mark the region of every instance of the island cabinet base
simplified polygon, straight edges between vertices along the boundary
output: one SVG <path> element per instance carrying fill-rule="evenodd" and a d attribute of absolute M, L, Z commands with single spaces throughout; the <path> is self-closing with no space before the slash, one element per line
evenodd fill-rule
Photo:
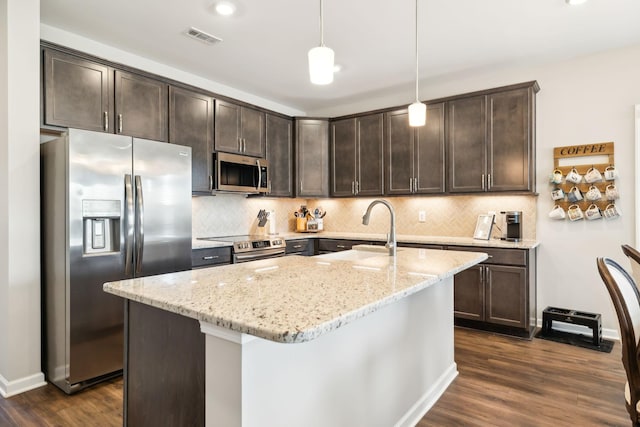
<path fill-rule="evenodd" d="M 124 373 L 124 425 L 134 427 L 183 426 L 203 426 L 205 417 L 205 336 L 201 333 L 197 320 L 126 299 L 125 304 L 125 350 Z"/>
<path fill-rule="evenodd" d="M 414 426 L 438 399 L 457 375 L 457 368 L 454 360 L 453 317 L 453 278 L 447 278 L 414 294 L 308 342 L 294 344 L 273 342 L 202 322 L 201 329 L 206 337 L 206 389 L 205 418 L 207 426 L 244 427 L 265 426 Z"/>

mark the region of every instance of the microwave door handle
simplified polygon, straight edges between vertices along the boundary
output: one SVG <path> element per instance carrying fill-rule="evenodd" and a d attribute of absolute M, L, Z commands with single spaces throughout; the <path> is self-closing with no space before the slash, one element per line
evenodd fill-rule
<path fill-rule="evenodd" d="M 133 252 L 134 230 L 134 210 L 133 195 L 132 178 L 130 174 L 125 174 L 125 221 L 124 223 L 126 228 L 125 241 L 125 274 L 130 277 L 133 264 Z"/>
<path fill-rule="evenodd" d="M 136 240 L 136 273 L 140 274 L 142 271 L 143 249 L 144 245 L 144 203 L 141 179 L 140 175 L 135 175 L 136 197 L 136 233 L 137 231 Z"/>
<path fill-rule="evenodd" d="M 256 159 L 258 174 L 258 182 L 257 184 L 256 191 L 260 191 L 260 190 L 262 183 L 262 177 L 260 161 L 259 159 Z"/>

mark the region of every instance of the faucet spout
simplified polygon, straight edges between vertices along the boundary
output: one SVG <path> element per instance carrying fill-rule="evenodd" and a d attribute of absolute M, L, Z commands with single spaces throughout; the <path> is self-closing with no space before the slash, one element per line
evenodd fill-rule
<path fill-rule="evenodd" d="M 393 207 L 388 201 L 381 199 L 377 199 L 371 202 L 362 218 L 362 225 L 368 225 L 371 211 L 373 207 L 378 204 L 381 204 L 387 207 L 390 213 L 390 229 L 388 235 L 387 244 L 386 242 L 385 247 L 389 249 L 389 256 L 395 256 L 396 254 L 397 240 L 396 242 L 395 212 Z"/>

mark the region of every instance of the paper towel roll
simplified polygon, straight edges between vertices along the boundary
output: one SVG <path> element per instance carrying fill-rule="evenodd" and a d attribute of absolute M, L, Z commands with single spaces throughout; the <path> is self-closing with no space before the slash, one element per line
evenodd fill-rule
<path fill-rule="evenodd" d="M 270 210 L 272 211 L 269 211 L 268 219 L 269 223 L 268 233 L 272 235 L 278 234 L 276 232 L 276 213 L 274 210 Z"/>

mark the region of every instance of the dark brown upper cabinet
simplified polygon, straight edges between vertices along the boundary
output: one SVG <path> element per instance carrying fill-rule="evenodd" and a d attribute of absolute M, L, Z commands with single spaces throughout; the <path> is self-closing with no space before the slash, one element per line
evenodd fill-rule
<path fill-rule="evenodd" d="M 115 133 L 159 141 L 167 141 L 168 99 L 168 84 L 160 81 L 143 76 L 118 70 L 115 70 Z"/>
<path fill-rule="evenodd" d="M 336 120 L 331 123 L 331 196 L 374 196 L 383 194 L 384 159 L 383 144 L 383 113 L 378 113 L 349 119 Z"/>
<path fill-rule="evenodd" d="M 225 101 L 216 100 L 215 113 L 215 150 L 240 154 L 256 157 L 265 157 L 265 113 L 258 110 Z"/>
<path fill-rule="evenodd" d="M 211 182 L 214 129 L 214 101 L 212 97 L 196 92 L 171 86 L 169 90 L 169 142 L 192 147 L 192 192 L 197 193 L 210 193 L 212 188 Z"/>
<path fill-rule="evenodd" d="M 423 194 L 443 193 L 445 188 L 445 176 L 444 172 L 445 158 L 445 126 L 444 103 L 427 104 L 427 118 L 425 126 L 413 128 L 409 126 L 408 113 L 407 108 L 385 113 L 386 127 L 385 133 L 386 141 L 385 145 L 388 158 L 386 162 L 387 176 L 385 183 L 385 194 L 390 195 Z"/>
<path fill-rule="evenodd" d="M 329 132 L 328 120 L 318 119 L 297 119 L 295 122 L 296 136 L 295 140 L 296 154 L 296 197 L 328 197 L 329 193 L 329 140 L 328 136 Z"/>
<path fill-rule="evenodd" d="M 535 94 L 539 89 L 536 82 L 484 94 L 456 99 L 447 102 L 448 192 L 465 192 L 535 191 L 535 154 L 534 134 L 535 124 Z"/>
<path fill-rule="evenodd" d="M 113 94 L 112 69 L 106 66 L 89 61 L 61 52 L 45 49 L 43 57 L 43 109 L 43 124 L 55 126 L 77 128 L 102 132 L 113 132 Z"/>
<path fill-rule="evenodd" d="M 268 187 L 269 191 L 268 195 L 278 197 L 293 197 L 293 120 L 271 114 L 266 114 L 266 157 L 269 164 L 269 180 Z"/>

